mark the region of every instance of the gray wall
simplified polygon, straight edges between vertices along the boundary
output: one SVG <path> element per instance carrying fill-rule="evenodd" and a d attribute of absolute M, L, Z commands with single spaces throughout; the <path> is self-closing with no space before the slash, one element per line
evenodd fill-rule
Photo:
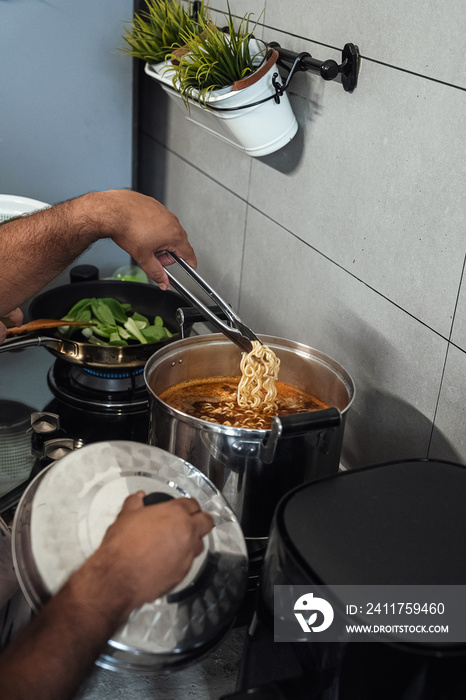
<path fill-rule="evenodd" d="M 321 350 L 338 360 L 353 375 L 358 394 L 348 419 L 342 463 L 350 467 L 406 457 L 432 457 L 466 461 L 466 289 L 462 282 L 466 243 L 463 200 L 465 189 L 464 129 L 466 94 L 464 39 L 465 13 L 462 1 L 411 3 L 353 0 L 330 5 L 326 2 L 231 0 L 235 13 L 266 10 L 256 33 L 293 51 L 309 51 L 315 58 L 341 60 L 341 49 L 347 41 L 358 45 L 363 56 L 358 89 L 350 95 L 336 82 L 327 83 L 310 73 L 296 75 L 291 85 L 291 100 L 299 122 L 299 133 L 286 148 L 256 161 L 200 130 L 170 106 L 159 87 L 147 77 L 142 81 L 140 139 L 141 189 L 158 197 L 180 217 L 197 252 L 200 272 L 230 300 L 253 329 L 298 340 Z M 211 4 L 223 10 L 222 0 Z"/>
<path fill-rule="evenodd" d="M 0 193 L 22 196 L 53 203 L 93 190 L 130 187 L 132 183 L 132 60 L 120 52 L 125 22 L 132 18 L 133 0 L 53 0 L 0 0 Z M 50 396 L 46 384 L 46 371 L 54 358 L 44 350 L 33 348 L 20 353 L 0 354 L 0 398 L 18 399 L 39 409 Z M 100 241 L 82 256 L 79 262 L 97 264 L 104 277 L 129 261 L 128 255 L 110 241 Z M 67 271 L 50 286 L 69 282 Z"/>
<path fill-rule="evenodd" d="M 132 60 L 120 51 L 125 22 L 132 18 L 133 0 L 56 0 L 52 3 L 41 0 L 0 0 L 0 21 L 2 32 L 0 47 L 0 193 L 18 195 L 53 203 L 94 190 L 131 187 L 132 181 Z M 111 243 L 97 244 L 84 262 L 99 261 L 108 273 L 128 260 L 128 256 Z"/>

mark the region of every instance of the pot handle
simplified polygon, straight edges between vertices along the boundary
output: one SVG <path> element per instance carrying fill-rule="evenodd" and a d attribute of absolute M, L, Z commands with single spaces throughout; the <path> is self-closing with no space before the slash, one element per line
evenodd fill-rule
<path fill-rule="evenodd" d="M 280 438 L 299 436 L 311 431 L 315 431 L 324 428 L 330 428 L 339 426 L 341 422 L 341 413 L 336 407 L 331 407 L 326 409 L 322 410 L 296 414 L 285 416 L 276 416 L 272 419 L 270 433 L 261 446 L 260 456 L 262 461 L 267 464 L 271 464 L 275 454 L 277 443 Z"/>

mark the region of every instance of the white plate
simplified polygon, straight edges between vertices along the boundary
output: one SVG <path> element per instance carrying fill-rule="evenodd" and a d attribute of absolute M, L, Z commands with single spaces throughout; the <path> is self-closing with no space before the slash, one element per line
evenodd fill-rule
<path fill-rule="evenodd" d="M 30 213 L 49 207 L 50 205 L 41 201 L 25 197 L 13 195 L 0 194 L 0 221 L 8 219 L 12 217 Z"/>

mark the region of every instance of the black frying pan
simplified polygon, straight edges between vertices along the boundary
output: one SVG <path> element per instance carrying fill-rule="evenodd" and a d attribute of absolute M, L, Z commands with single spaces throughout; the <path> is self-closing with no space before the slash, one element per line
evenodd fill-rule
<path fill-rule="evenodd" d="M 154 285 L 131 282 L 98 280 L 95 281 L 78 282 L 54 288 L 35 298 L 29 308 L 30 321 L 41 318 L 60 318 L 66 314 L 77 301 L 89 297 L 112 297 L 123 303 L 131 303 L 132 310 L 148 316 L 151 321 L 156 315 L 161 316 L 166 327 L 175 334 L 179 332 L 179 327 L 176 321 L 176 310 L 180 307 L 186 306 L 186 302 L 177 294 L 171 291 L 163 291 Z M 55 355 L 72 363 L 94 367 L 142 367 L 152 354 L 172 340 L 168 339 L 158 343 L 139 344 L 122 347 L 111 346 L 107 347 L 96 346 L 79 339 L 75 340 L 62 339 L 53 335 L 47 336 L 35 334 L 19 339 L 7 340 L 0 348 L 0 352 L 8 350 L 40 345 L 44 346 Z"/>

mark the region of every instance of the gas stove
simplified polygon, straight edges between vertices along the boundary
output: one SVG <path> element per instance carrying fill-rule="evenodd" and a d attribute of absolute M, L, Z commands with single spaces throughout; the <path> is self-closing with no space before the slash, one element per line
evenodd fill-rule
<path fill-rule="evenodd" d="M 148 397 L 143 377 L 144 368 L 111 370 L 95 369 L 72 364 L 62 360 L 57 360 L 48 372 L 48 385 L 54 396 L 63 404 L 86 412 L 90 411 L 100 414 L 126 415 L 130 413 L 147 411 L 148 405 Z"/>
<path fill-rule="evenodd" d="M 65 435 L 86 444 L 103 440 L 121 439 L 148 442 L 148 395 L 144 384 L 143 368 L 114 370 L 109 371 L 92 369 L 57 360 L 48 372 L 48 385 L 54 397 L 44 408 L 44 412 L 59 415 L 61 428 Z"/>
<path fill-rule="evenodd" d="M 149 417 L 147 392 L 144 384 L 143 368 L 100 370 L 85 367 L 57 359 L 52 363 L 47 372 L 47 382 L 48 392 L 43 392 L 44 403 L 37 408 L 9 399 L 0 399 L 0 514 L 14 507 L 18 502 L 26 486 L 41 469 L 73 450 L 90 443 L 105 440 L 132 440 L 147 443 Z M 25 363 L 19 363 L 18 376 L 27 370 Z M 34 359 L 34 354 L 29 354 L 30 359 Z"/>

